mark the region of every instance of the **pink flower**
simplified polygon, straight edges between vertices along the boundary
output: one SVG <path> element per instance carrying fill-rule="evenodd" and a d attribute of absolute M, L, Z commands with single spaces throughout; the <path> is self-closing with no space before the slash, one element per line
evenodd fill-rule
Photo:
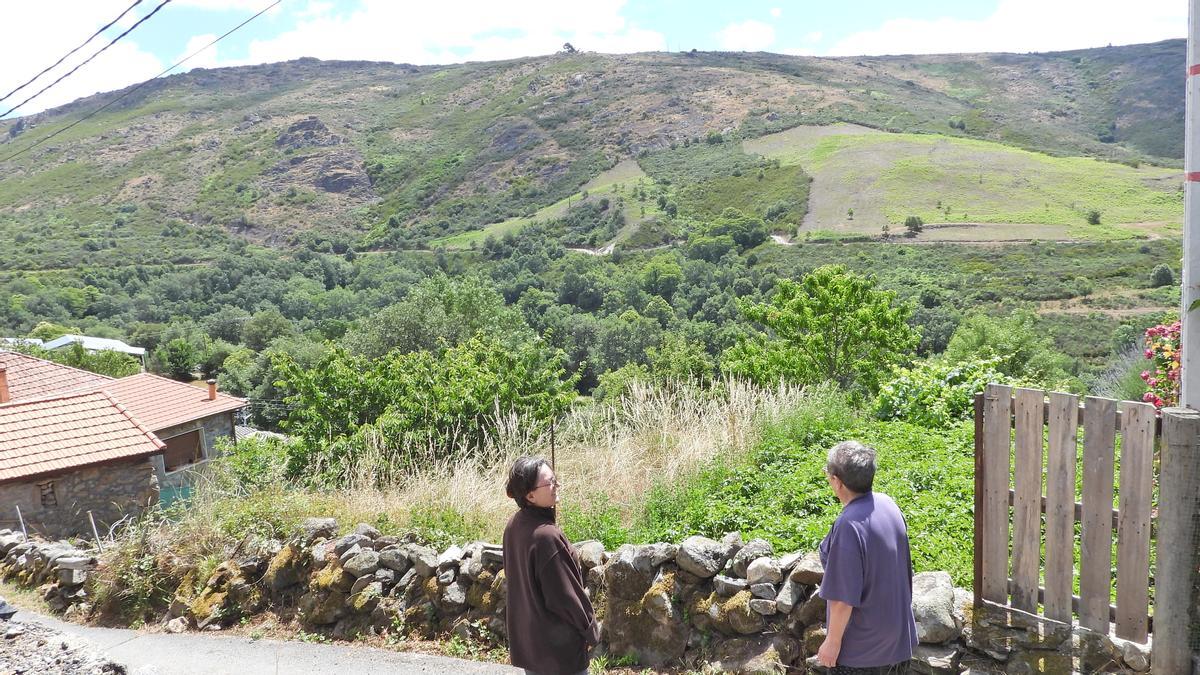
<path fill-rule="evenodd" d="M 1145 350 L 1145 358 L 1148 359 L 1152 359 L 1154 355 L 1154 354 L 1153 350 L 1149 348 Z"/>
<path fill-rule="evenodd" d="M 1145 392 L 1142 397 L 1144 402 L 1151 402 L 1155 399 L 1155 395 L 1151 392 Z"/>

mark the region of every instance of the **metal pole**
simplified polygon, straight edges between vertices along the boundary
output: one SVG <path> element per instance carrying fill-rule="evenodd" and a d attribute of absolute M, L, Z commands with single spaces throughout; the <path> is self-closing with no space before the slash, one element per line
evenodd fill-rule
<path fill-rule="evenodd" d="M 1183 238 L 1183 261 L 1181 275 L 1182 290 L 1181 315 L 1181 381 L 1180 406 L 1195 409 L 1200 408 L 1200 319 L 1200 305 L 1193 311 L 1193 307 L 1200 299 L 1200 200 L 1200 139 L 1200 110 L 1196 109 L 1200 101 L 1200 45 L 1196 44 L 1200 36 L 1200 0 L 1189 0 L 1185 128 L 1185 212 Z"/>
<path fill-rule="evenodd" d="M 22 532 L 24 541 L 28 541 L 28 537 L 25 523 L 23 519 L 19 505 L 15 505 L 16 511 Z"/>
<path fill-rule="evenodd" d="M 98 532 L 97 528 L 92 511 L 88 510 L 87 512 L 91 526 L 97 545 L 98 551 L 103 552 L 103 548 Z"/>

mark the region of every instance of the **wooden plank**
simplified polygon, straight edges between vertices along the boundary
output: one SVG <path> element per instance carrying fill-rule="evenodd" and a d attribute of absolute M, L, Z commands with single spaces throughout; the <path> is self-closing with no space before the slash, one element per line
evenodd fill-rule
<path fill-rule="evenodd" d="M 1082 522 L 1082 509 L 1083 507 L 1081 502 L 1076 501 L 1074 505 L 1074 522 Z M 1119 520 L 1119 512 L 1115 507 L 1112 510 L 1111 530 L 1115 533 L 1117 531 Z M 1010 507 L 1014 502 L 1014 492 L 1010 488 L 1008 496 L 1008 501 Z M 1152 517 L 1151 526 L 1151 535 L 1153 539 L 1156 533 L 1154 520 Z M 1046 513 L 1046 498 L 1043 496 L 1041 503 L 1042 512 Z"/>
<path fill-rule="evenodd" d="M 1109 612 L 1112 560 L 1112 526 L 1114 454 L 1116 402 L 1106 398 L 1086 397 L 1084 407 L 1084 451 L 1082 497 L 1080 583 L 1080 625 L 1107 635 L 1109 629 Z"/>
<path fill-rule="evenodd" d="M 1080 611 L 1081 599 L 1078 595 L 1072 595 L 1071 600 L 1072 610 L 1077 613 Z M 1109 604 L 1108 608 L 1109 621 L 1115 621 L 1117 609 L 1115 605 Z M 1045 600 L 1045 587 L 1039 587 L 1038 592 L 1038 598 L 1040 602 L 1044 604 Z M 1012 579 L 1008 579 L 1008 586 L 1011 592 L 1014 587 L 1014 583 Z M 1154 617 L 1149 618 L 1152 633 L 1153 633 Z M 995 603 L 985 602 L 985 605 L 992 605 Z"/>
<path fill-rule="evenodd" d="M 1049 407 L 1050 411 L 1047 455 L 1045 558 L 1045 615 L 1052 619 L 1068 623 L 1072 621 L 1072 599 L 1074 571 L 1074 515 L 1077 449 L 1077 418 L 1078 398 L 1073 395 L 1055 392 L 1050 394 Z"/>
<path fill-rule="evenodd" d="M 1015 499 L 1013 509 L 1012 550 L 1012 577 L 1016 584 L 1011 601 L 1012 607 L 1031 612 L 1037 612 L 1037 592 L 1041 562 L 1041 504 L 1043 473 L 1043 405 L 1045 393 L 1040 390 L 1017 388 L 1016 393 L 1014 476 Z"/>
<path fill-rule="evenodd" d="M 1149 595 L 1148 591 L 1150 522 L 1153 494 L 1153 457 L 1155 446 L 1154 424 L 1155 408 L 1150 404 L 1126 401 L 1122 405 L 1123 416 L 1120 471 L 1120 491 L 1117 563 L 1117 603 L 1116 635 L 1122 638 L 1144 643 L 1148 635 L 1147 617 L 1149 610 Z"/>
<path fill-rule="evenodd" d="M 1153 672 L 1157 675 L 1170 675 L 1188 672 L 1192 666 L 1189 630 L 1194 619 L 1190 600 L 1197 581 L 1200 554 L 1195 549 L 1195 542 L 1200 541 L 1200 520 L 1194 516 L 1200 512 L 1200 492 L 1196 488 L 1196 480 L 1200 475 L 1200 412 L 1182 408 L 1167 408 L 1162 411 L 1162 437 L 1160 467 L 1158 524 L 1159 536 L 1156 541 L 1155 597 L 1153 635 Z"/>
<path fill-rule="evenodd" d="M 984 478 L 983 428 L 984 397 L 981 392 L 973 397 L 974 421 L 974 466 L 973 553 L 973 606 L 978 608 L 983 606 L 983 548 Z"/>
<path fill-rule="evenodd" d="M 982 593 L 984 599 L 1001 604 L 1008 604 L 1008 593 L 1009 511 L 1006 498 L 1010 483 L 1011 421 L 1010 415 L 1011 388 L 1004 385 L 989 384 L 984 391 L 984 469 Z"/>

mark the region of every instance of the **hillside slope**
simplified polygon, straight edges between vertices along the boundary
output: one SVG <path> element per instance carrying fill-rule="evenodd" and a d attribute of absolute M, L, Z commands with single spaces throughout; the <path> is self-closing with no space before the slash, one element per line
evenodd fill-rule
<path fill-rule="evenodd" d="M 511 219 L 528 217 L 567 198 L 623 159 L 649 160 L 685 142 L 720 134 L 750 138 L 803 125 L 851 122 L 878 129 L 990 140 L 1049 153 L 1176 163 L 1182 152 L 1184 41 L 1049 54 L 831 58 L 721 53 L 605 55 L 586 53 L 442 67 L 312 60 L 195 72 L 155 81 L 97 116 L 0 166 L 0 250 L 6 251 L 0 269 L 70 267 L 82 259 L 103 264 L 201 260 L 244 239 L 281 245 L 327 240 L 330 247 L 413 247 Z M 94 96 L 26 119 L 0 121 L 0 158 L 17 152 L 113 98 L 121 92 Z M 695 217 L 706 217 L 703 199 L 693 199 Z M 808 185 L 785 171 L 773 180 Z"/>

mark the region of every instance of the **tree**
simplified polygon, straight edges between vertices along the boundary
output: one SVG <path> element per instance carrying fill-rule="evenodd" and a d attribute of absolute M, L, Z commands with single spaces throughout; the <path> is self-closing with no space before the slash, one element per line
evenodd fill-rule
<path fill-rule="evenodd" d="M 643 268 L 640 277 L 641 288 L 648 293 L 659 296 L 669 302 L 683 281 L 682 270 L 672 254 L 661 254 L 651 259 Z"/>
<path fill-rule="evenodd" d="M 244 323 L 242 331 L 242 340 L 246 346 L 256 351 L 261 351 L 276 338 L 294 333 L 294 328 L 292 324 L 278 309 L 271 308 L 256 313 Z"/>
<path fill-rule="evenodd" d="M 904 224 L 909 236 L 915 236 L 921 232 L 924 224 L 923 219 L 918 216 L 910 215 L 906 219 Z"/>
<path fill-rule="evenodd" d="M 562 51 L 567 54 L 575 54 L 578 50 L 569 42 L 565 42 L 562 47 Z"/>
<path fill-rule="evenodd" d="M 1018 311 L 1006 317 L 994 317 L 979 313 L 966 317 L 955 331 L 945 351 L 945 358 L 953 364 L 999 357 L 995 368 L 1004 375 L 1017 379 L 1038 383 L 1048 387 L 1065 386 L 1071 377 L 1066 370 L 1066 360 L 1056 349 L 1050 336 L 1036 327 L 1036 316 L 1030 311 Z"/>
<path fill-rule="evenodd" d="M 161 370 L 170 377 L 177 380 L 187 382 L 193 379 L 195 370 L 199 360 L 199 355 L 191 343 L 186 338 L 175 338 L 156 349 L 155 358 Z"/>
<path fill-rule="evenodd" d="M 769 303 L 738 302 L 744 317 L 761 325 L 765 330 L 726 351 L 722 358 L 722 368 L 726 373 L 742 376 L 763 384 L 775 383 L 782 379 L 806 383 L 833 382 L 844 388 L 856 387 L 872 392 L 877 390 L 879 380 L 893 365 L 907 360 L 919 341 L 919 334 L 906 323 L 913 309 L 909 304 L 898 302 L 895 292 L 876 290 L 874 280 L 850 271 L 840 264 L 818 268 L 798 281 L 779 280 Z"/>
<path fill-rule="evenodd" d="M 80 328 L 61 325 L 46 321 L 40 321 L 29 334 L 29 337 L 43 340 L 44 341 L 50 341 L 67 334 L 79 335 L 83 332 Z"/>

